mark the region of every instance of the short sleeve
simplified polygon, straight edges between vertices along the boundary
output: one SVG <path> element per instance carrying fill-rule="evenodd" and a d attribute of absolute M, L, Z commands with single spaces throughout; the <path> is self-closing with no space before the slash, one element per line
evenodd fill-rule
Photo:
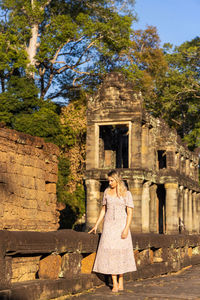
<path fill-rule="evenodd" d="M 125 198 L 125 202 L 126 206 L 133 208 L 134 208 L 133 200 L 132 195 L 130 191 L 127 191 L 126 197 Z"/>
<path fill-rule="evenodd" d="M 103 196 L 102 205 L 106 205 L 107 201 L 106 200 L 106 191 L 105 189 Z"/>

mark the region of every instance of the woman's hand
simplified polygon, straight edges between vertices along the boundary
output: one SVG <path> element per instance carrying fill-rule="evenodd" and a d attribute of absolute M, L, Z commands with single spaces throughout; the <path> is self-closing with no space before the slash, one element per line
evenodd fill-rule
<path fill-rule="evenodd" d="M 88 232 L 89 234 L 93 232 L 96 234 L 97 228 L 96 224 L 92 229 Z"/>
<path fill-rule="evenodd" d="M 121 237 L 122 239 L 126 239 L 128 235 L 128 229 L 125 228 L 122 232 Z"/>

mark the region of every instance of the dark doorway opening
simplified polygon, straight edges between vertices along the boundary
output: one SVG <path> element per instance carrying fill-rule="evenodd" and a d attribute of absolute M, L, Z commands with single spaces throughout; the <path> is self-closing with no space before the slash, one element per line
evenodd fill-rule
<path fill-rule="evenodd" d="M 159 169 L 163 169 L 166 168 L 166 151 L 164 150 L 159 150 L 157 151 L 158 155 L 158 163 Z"/>
<path fill-rule="evenodd" d="M 100 168 L 128 168 L 128 160 L 129 162 L 128 151 L 129 146 L 128 139 L 129 141 L 128 125 L 103 125 L 105 126 L 100 126 L 99 143 L 99 164 Z"/>
<path fill-rule="evenodd" d="M 166 230 L 166 192 L 165 188 L 163 184 L 159 184 L 157 188 L 158 206 L 158 230 L 160 234 L 164 234 Z"/>

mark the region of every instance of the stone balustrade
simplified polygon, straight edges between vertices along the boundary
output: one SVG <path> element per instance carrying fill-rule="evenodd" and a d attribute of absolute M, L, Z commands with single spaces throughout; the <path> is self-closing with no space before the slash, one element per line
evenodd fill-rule
<path fill-rule="evenodd" d="M 72 230 L 62 230 L 54 232 L 19 232 L 0 231 L 0 299 L 41 300 L 51 299 L 80 292 L 102 284 L 109 283 L 110 276 L 98 275 L 91 272 L 100 235 L 92 235 L 82 232 L 76 232 Z M 133 250 L 135 255 L 138 272 L 128 273 L 124 276 L 126 280 L 134 280 L 156 276 L 170 272 L 175 272 L 187 266 L 200 263 L 200 235 L 168 235 L 148 234 L 132 234 L 133 244 Z"/>

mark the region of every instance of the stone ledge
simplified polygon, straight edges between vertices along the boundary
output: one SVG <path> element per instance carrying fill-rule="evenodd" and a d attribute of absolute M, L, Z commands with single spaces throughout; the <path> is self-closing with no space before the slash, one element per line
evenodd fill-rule
<path fill-rule="evenodd" d="M 0 230 L 0 254 L 7 255 L 37 253 L 51 253 L 55 251 L 59 253 L 72 252 L 77 251 L 80 253 L 91 253 L 96 251 L 100 234 L 94 235 L 90 235 L 86 232 L 79 232 L 69 229 L 49 232 L 13 231 Z M 165 247 L 167 248 L 173 246 L 174 248 L 179 247 L 183 247 L 186 245 L 193 247 L 200 244 L 200 235 L 188 235 L 180 234 L 174 235 L 146 234 L 138 234 L 132 233 L 133 247 L 134 249 L 157 248 Z"/>
<path fill-rule="evenodd" d="M 37 280 L 20 283 L 16 283 L 11 285 L 10 289 L 2 290 L 0 292 L 0 299 L 3 300 L 45 300 L 67 295 L 72 294 L 78 293 L 96 286 L 103 284 L 103 282 L 94 274 L 90 275 L 86 275 L 82 274 L 73 278 L 66 279 L 50 280 Z"/>

